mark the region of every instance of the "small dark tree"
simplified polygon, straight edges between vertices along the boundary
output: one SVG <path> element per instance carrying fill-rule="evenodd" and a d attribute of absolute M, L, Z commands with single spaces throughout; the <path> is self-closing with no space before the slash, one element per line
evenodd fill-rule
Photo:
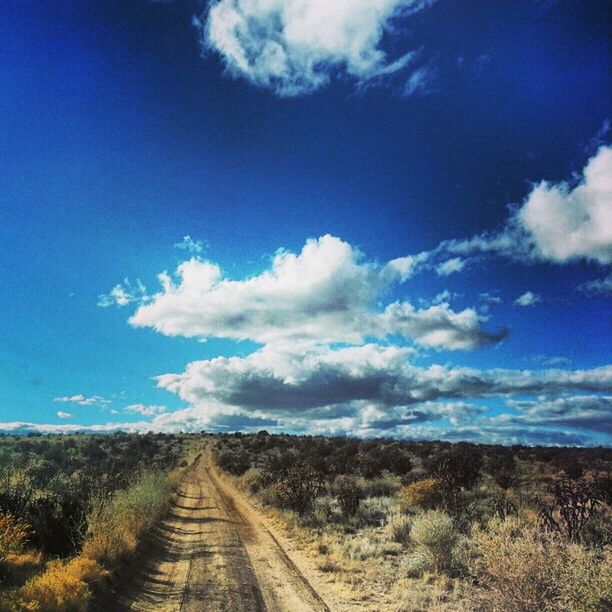
<path fill-rule="evenodd" d="M 384 467 L 384 458 L 379 451 L 379 454 L 373 451 L 365 454 L 360 458 L 359 465 L 360 473 L 367 479 L 379 477 Z"/>
<path fill-rule="evenodd" d="M 322 492 L 324 483 L 321 475 L 310 467 L 305 465 L 301 466 L 297 465 L 289 470 L 285 475 L 274 483 L 272 490 L 280 506 L 280 507 L 293 510 L 299 514 L 303 514 L 312 507 L 315 500 Z"/>
<path fill-rule="evenodd" d="M 496 484 L 505 491 L 515 486 L 518 479 L 515 458 L 511 452 L 504 452 L 502 451 L 489 457 L 487 465 L 487 470 Z"/>
<path fill-rule="evenodd" d="M 461 494 L 463 490 L 470 490 L 479 479 L 482 462 L 482 455 L 474 446 L 466 445 L 457 445 L 457 448 L 444 452 L 425 461 L 425 466 L 439 483 L 443 504 L 446 510 L 455 514 L 461 511 Z"/>
<path fill-rule="evenodd" d="M 545 529 L 562 534 L 573 542 L 578 541 L 582 531 L 591 518 L 596 514 L 605 500 L 605 493 L 599 481 L 591 478 L 584 477 L 577 480 L 566 478 L 557 479 L 549 485 L 548 490 L 553 502 L 547 503 L 541 500 L 537 501 L 540 519 Z"/>
<path fill-rule="evenodd" d="M 227 472 L 236 476 L 240 476 L 250 468 L 250 461 L 248 455 L 243 451 L 222 451 L 217 458 L 217 462 L 220 467 Z"/>
<path fill-rule="evenodd" d="M 334 492 L 337 498 L 343 515 L 347 517 L 355 515 L 359 507 L 361 501 L 365 496 L 364 490 L 355 477 L 341 475 L 336 480 L 334 484 Z"/>
<path fill-rule="evenodd" d="M 552 461 L 553 465 L 559 470 L 565 473 L 568 478 L 572 480 L 579 480 L 584 474 L 585 468 L 579 456 L 578 456 L 567 449 L 563 449 L 558 455 L 555 455 Z"/>

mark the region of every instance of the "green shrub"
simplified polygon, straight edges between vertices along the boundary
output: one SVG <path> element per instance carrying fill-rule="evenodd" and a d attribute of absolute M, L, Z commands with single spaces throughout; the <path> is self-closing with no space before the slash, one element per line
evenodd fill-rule
<path fill-rule="evenodd" d="M 453 550 L 458 534 L 452 518 L 444 512 L 436 510 L 430 510 L 416 516 L 413 520 L 410 533 L 410 537 L 416 548 L 427 556 L 433 568 L 439 571 L 449 568 L 452 564 Z"/>

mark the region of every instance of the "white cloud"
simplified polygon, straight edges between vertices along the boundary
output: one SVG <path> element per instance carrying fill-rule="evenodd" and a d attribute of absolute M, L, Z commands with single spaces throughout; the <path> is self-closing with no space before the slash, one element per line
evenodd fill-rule
<path fill-rule="evenodd" d="M 177 269 L 176 282 L 166 273 L 160 275 L 163 290 L 150 298 L 149 303 L 140 306 L 130 320 L 133 326 L 150 327 L 166 335 L 204 338 L 219 337 L 240 340 L 248 339 L 264 344 L 326 344 L 337 342 L 360 344 L 368 337 L 383 338 L 397 333 L 425 346 L 452 349 L 469 349 L 497 342 L 505 336 L 505 332 L 491 333 L 482 330 L 479 315 L 471 308 L 455 313 L 446 302 L 419 311 L 407 302 L 393 302 L 380 311 L 380 301 L 393 284 L 406 280 L 425 261 L 422 255 L 395 259 L 382 266 L 365 260 L 359 250 L 338 238 L 327 235 L 317 239 L 308 240 L 299 254 L 279 250 L 273 258 L 270 269 L 256 276 L 242 280 L 228 280 L 216 264 L 195 259 L 184 262 Z"/>
<path fill-rule="evenodd" d="M 404 87 L 403 94 L 404 97 L 409 97 L 415 95 L 427 95 L 435 92 L 436 71 L 430 68 L 422 67 L 413 72 L 408 79 Z"/>
<path fill-rule="evenodd" d="M 124 411 L 137 413 L 143 416 L 150 417 L 166 412 L 166 406 L 154 405 L 133 404 L 125 407 Z"/>
<path fill-rule="evenodd" d="M 393 19 L 417 11 L 432 2 L 424 0 L 216 0 L 211 6 L 202 29 L 203 44 L 219 53 L 224 60 L 227 71 L 234 77 L 243 77 L 259 87 L 270 89 L 280 96 L 291 96 L 312 92 L 327 84 L 334 74 L 341 73 L 362 82 L 398 71 L 410 62 L 414 54 L 408 53 L 390 61 L 381 47 L 381 42 Z M 418 76 L 411 88 L 417 92 L 428 77 L 425 72 Z"/>
<path fill-rule="evenodd" d="M 520 411 L 521 415 L 503 415 L 496 420 L 507 422 L 558 426 L 589 429 L 600 431 L 612 434 L 612 396 L 605 396 L 589 395 L 587 396 L 570 396 L 552 399 L 536 400 L 509 400 L 508 405 Z"/>
<path fill-rule="evenodd" d="M 566 357 L 556 356 L 550 356 L 543 355 L 536 357 L 535 361 L 539 361 L 543 366 L 550 367 L 569 366 L 572 362 L 572 360 Z"/>
<path fill-rule="evenodd" d="M 580 258 L 593 260 L 603 264 L 612 264 L 612 147 L 602 146 L 584 168 L 582 180 L 572 189 L 567 183 L 552 184 L 544 181 L 536 185 L 516 214 L 515 219 L 519 226 L 527 233 L 533 244 L 534 254 L 537 258 L 561 263 Z"/>
<path fill-rule="evenodd" d="M 99 396 L 95 396 L 87 397 L 81 394 L 77 394 L 78 395 L 56 397 L 52 400 L 56 402 L 73 403 L 85 406 L 110 404 L 112 402 Z"/>
<path fill-rule="evenodd" d="M 194 239 L 187 235 L 183 237 L 182 241 L 174 245 L 177 249 L 186 251 L 192 254 L 198 254 L 202 253 L 205 247 L 205 243 L 203 241 Z"/>
<path fill-rule="evenodd" d="M 138 278 L 133 285 L 126 277 L 122 285 L 121 283 L 112 288 L 108 294 L 103 294 L 98 297 L 98 306 L 106 308 L 112 306 L 125 306 L 134 303 L 146 303 L 149 299 L 146 288 Z"/>
<path fill-rule="evenodd" d="M 541 302 L 542 301 L 541 296 L 530 291 L 526 291 L 526 292 L 517 297 L 513 304 L 518 306 L 525 307 L 532 306 Z"/>
<path fill-rule="evenodd" d="M 502 303 L 502 298 L 498 295 L 494 293 L 487 292 L 479 293 L 479 298 L 483 304 L 490 306 L 498 305 Z"/>
<path fill-rule="evenodd" d="M 404 302 L 396 302 L 389 305 L 382 314 L 376 318 L 376 323 L 380 323 L 380 329 L 389 334 L 400 334 L 406 337 L 414 339 L 419 345 L 435 348 L 443 348 L 451 350 L 463 350 L 476 348 L 501 341 L 507 334 L 506 330 L 502 330 L 496 333 L 485 332 L 481 327 L 481 316 L 473 309 L 467 308 L 457 313 L 451 309 L 448 303 L 441 303 L 422 310 L 416 310 L 411 304 Z M 381 333 L 371 333 L 375 336 L 381 336 Z"/>
<path fill-rule="evenodd" d="M 16 421 L 12 422 L 0 422 L 0 431 L 12 434 L 23 435 L 30 433 L 53 434 L 66 433 L 100 433 L 121 431 L 130 432 L 145 432 L 151 429 L 150 424 L 146 422 L 130 423 L 113 423 L 92 425 L 70 424 L 50 424 Z"/>
<path fill-rule="evenodd" d="M 72 417 L 73 415 L 70 413 L 62 411 L 58 411 L 56 414 L 58 418 L 64 419 L 68 419 Z"/>
<path fill-rule="evenodd" d="M 439 264 L 435 268 L 438 275 L 443 276 L 447 276 L 454 273 L 459 272 L 463 270 L 466 264 L 466 260 L 459 258 L 451 258 Z"/>
<path fill-rule="evenodd" d="M 612 263 L 612 146 L 602 146 L 586 165 L 578 183 L 572 187 L 567 182 L 555 183 L 543 181 L 535 185 L 522 204 L 507 222 L 503 230 L 496 234 L 484 234 L 465 240 L 451 240 L 443 242 L 435 251 L 466 255 L 474 252 L 493 253 L 520 260 L 545 261 L 562 264 L 577 260 L 590 260 L 603 265 Z"/>
<path fill-rule="evenodd" d="M 265 347 L 245 357 L 219 357 L 190 363 L 182 374 L 164 374 L 157 378 L 158 386 L 176 394 L 191 406 L 191 415 L 198 414 L 202 422 L 210 423 L 220 415 L 243 413 L 267 418 L 285 418 L 290 417 L 313 418 L 346 416 L 364 401 L 386 410 L 399 407 L 414 412 L 425 402 L 460 402 L 482 398 L 524 396 L 561 393 L 572 390 L 609 393 L 612 388 L 612 366 L 587 370 L 511 370 L 499 369 L 483 370 L 435 365 L 423 368 L 410 363 L 411 350 L 404 348 L 369 344 L 364 346 L 339 349 L 322 348 L 304 354 Z"/>
<path fill-rule="evenodd" d="M 605 277 L 585 282 L 576 288 L 579 292 L 591 297 L 596 296 L 612 296 L 612 272 Z"/>

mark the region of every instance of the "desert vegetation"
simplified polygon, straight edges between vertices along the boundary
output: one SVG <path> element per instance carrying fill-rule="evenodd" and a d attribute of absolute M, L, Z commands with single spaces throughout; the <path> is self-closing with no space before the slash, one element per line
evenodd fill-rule
<path fill-rule="evenodd" d="M 612 607 L 612 545 L 610 485 L 611 450 L 601 449 L 508 447 L 435 442 L 361 441 L 345 438 L 278 436 L 261 432 L 255 435 L 229 434 L 218 437 L 217 462 L 317 564 L 318 569 L 339 587 L 362 601 L 364 609 L 533 611 L 538 610 L 604 610 Z"/>
<path fill-rule="evenodd" d="M 108 578 L 135 549 L 141 537 L 165 512 L 182 466 L 186 466 L 192 441 L 188 436 L 114 434 L 110 435 L 83 435 L 0 437 L 0 611 L 37 610 L 44 611 L 85 610 L 95 590 L 103 587 Z"/>

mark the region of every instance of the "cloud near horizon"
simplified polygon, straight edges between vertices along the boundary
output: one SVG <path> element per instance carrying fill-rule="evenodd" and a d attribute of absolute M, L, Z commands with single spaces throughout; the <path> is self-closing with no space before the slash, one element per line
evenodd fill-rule
<path fill-rule="evenodd" d="M 573 371 L 554 369 L 541 371 L 496 369 L 486 370 L 436 365 L 421 367 L 411 363 L 412 350 L 406 348 L 369 344 L 335 350 L 328 348 L 305 354 L 277 350 L 271 347 L 265 347 L 245 357 L 219 357 L 190 363 L 183 373 L 157 376 L 158 386 L 174 393 L 192 405 L 204 404 L 286 415 L 365 401 L 388 407 L 408 406 L 441 400 L 462 400 L 520 395 L 560 394 L 573 391 L 608 392 L 612 390 L 612 366 Z"/>
<path fill-rule="evenodd" d="M 54 397 L 53 402 L 72 403 L 84 406 L 103 405 L 110 404 L 112 401 L 99 396 L 95 396 L 87 397 L 82 394 L 75 394 L 77 395 Z"/>
<path fill-rule="evenodd" d="M 203 48 L 214 50 L 222 57 L 227 71 L 231 76 L 244 78 L 256 86 L 274 91 L 278 96 L 293 96 L 310 93 L 328 84 L 334 75 L 345 76 L 362 83 L 390 75 L 406 67 L 415 58 L 416 52 L 408 52 L 390 59 L 381 47 L 383 36 L 389 33 L 394 19 L 416 12 L 433 3 L 433 0 L 290 0 L 217 0 L 212 2 L 206 15 L 195 23 L 200 28 Z M 408 95 L 430 87 L 431 75 L 424 67 L 413 72 L 406 85 Z"/>

